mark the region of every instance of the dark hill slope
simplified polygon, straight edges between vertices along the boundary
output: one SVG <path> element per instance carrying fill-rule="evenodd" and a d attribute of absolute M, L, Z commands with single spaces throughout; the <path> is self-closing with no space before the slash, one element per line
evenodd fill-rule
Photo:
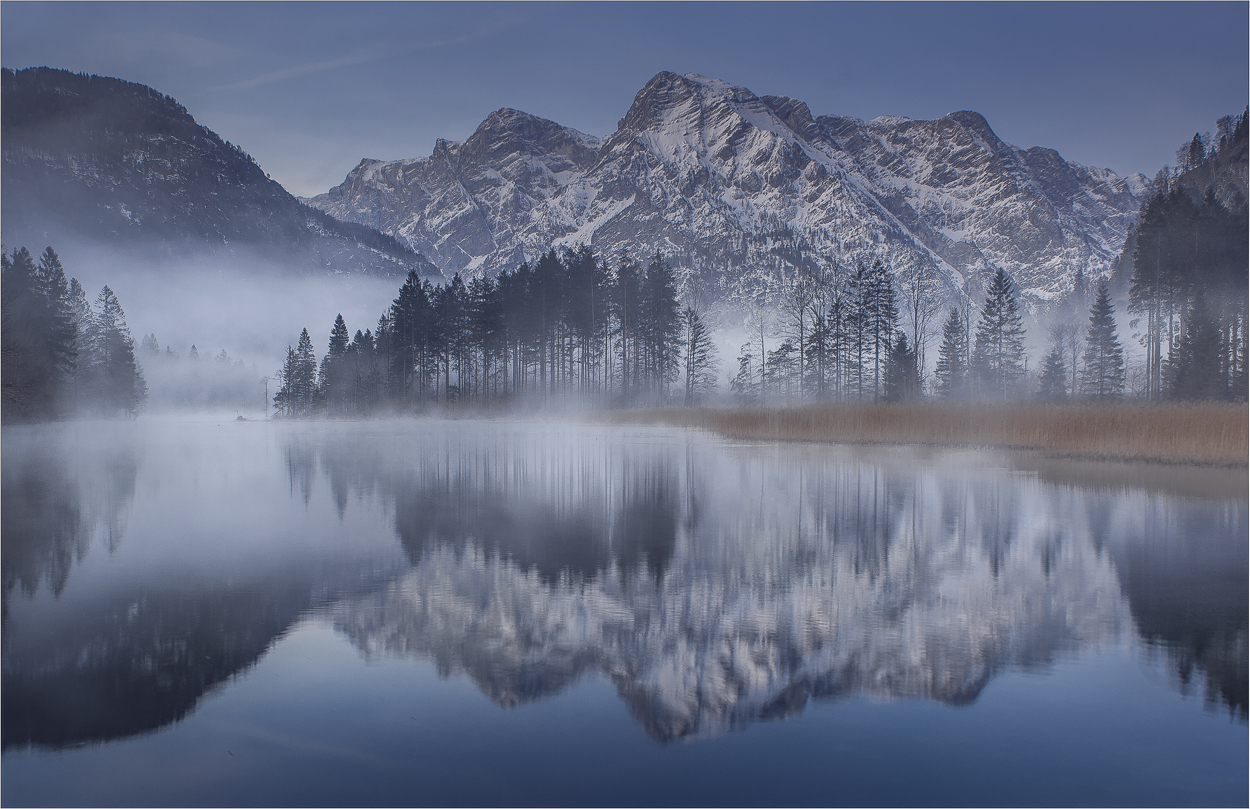
<path fill-rule="evenodd" d="M 406 274 L 410 268 L 427 275 L 438 272 L 420 255 L 368 226 L 342 222 L 299 201 L 266 175 L 248 155 L 199 124 L 176 100 L 142 84 L 42 67 L 0 73 L 3 229 L 6 244 L 42 245 L 89 240 L 117 247 L 159 245 L 181 254 L 200 252 L 258 255 L 304 270 Z"/>

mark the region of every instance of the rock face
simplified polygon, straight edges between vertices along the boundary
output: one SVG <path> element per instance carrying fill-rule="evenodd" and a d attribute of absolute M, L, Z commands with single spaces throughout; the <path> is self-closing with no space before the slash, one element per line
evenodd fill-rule
<path fill-rule="evenodd" d="M 830 115 L 815 117 L 801 100 L 764 96 L 709 78 L 663 72 L 646 84 L 612 135 L 602 140 L 516 110 L 497 110 L 463 143 L 439 141 L 430 157 L 390 162 L 363 160 L 341 185 L 309 202 L 339 218 L 376 227 L 431 257 L 443 272 L 495 273 L 555 247 L 591 244 L 601 255 L 663 253 L 681 270 L 682 280 L 715 297 L 766 290 L 794 267 L 882 255 L 900 272 L 925 265 L 940 267 L 953 287 L 972 286 L 993 267 L 1003 267 L 1038 301 L 1064 293 L 1079 269 L 1088 277 L 1109 271 L 1147 189 L 1147 180 L 1067 162 L 1051 149 L 1020 150 L 1001 141 L 977 112 L 956 112 L 930 122 L 888 116 L 868 121 Z"/>
<path fill-rule="evenodd" d="M 429 262 L 392 238 L 355 223 L 343 223 L 300 202 L 267 176 L 249 156 L 200 125 L 178 102 L 144 85 L 44 68 L 3 71 L 3 227 L 7 245 L 39 247 L 87 240 L 115 247 L 147 246 L 162 252 L 261 256 L 303 271 L 358 272 L 404 275 L 412 268 L 425 275 L 438 272 Z"/>

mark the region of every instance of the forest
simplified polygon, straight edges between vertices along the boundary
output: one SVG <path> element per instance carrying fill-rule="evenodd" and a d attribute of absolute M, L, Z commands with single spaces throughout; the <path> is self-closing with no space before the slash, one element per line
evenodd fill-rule
<path fill-rule="evenodd" d="M 1013 279 L 998 268 L 979 302 L 961 294 L 950 307 L 933 272 L 896 273 L 881 261 L 797 260 L 779 300 L 767 307 L 747 305 L 747 337 L 727 381 L 734 402 L 755 405 L 817 401 L 904 402 L 930 398 L 953 401 L 1105 401 L 1129 398 L 1159 401 L 1245 401 L 1247 392 L 1247 201 L 1244 195 L 1250 110 L 1219 120 L 1217 137 L 1197 135 L 1177 152 L 1177 167 L 1161 169 L 1112 276 L 1091 286 L 1079 270 L 1071 291 L 1033 319 L 1046 333 L 1033 338 L 1049 346 L 1039 367 L 1027 366 L 1025 320 Z M 613 267 L 585 246 L 488 278 L 435 285 L 412 272 L 375 328 L 350 335 L 341 315 L 332 326 L 327 353 L 319 360 L 306 328 L 284 359 L 275 405 L 282 416 L 347 415 L 419 407 L 435 403 L 566 399 L 597 406 L 695 405 L 716 394 L 719 364 L 709 327 L 696 307 L 680 305 L 673 271 L 658 253 L 644 267 L 622 254 Z M 1120 298 L 1132 339 L 1144 349 L 1145 361 L 1135 368 L 1117 327 L 1116 298 Z M 927 378 L 926 350 L 936 340 L 939 349 L 931 378 Z"/>
<path fill-rule="evenodd" d="M 0 256 L 0 347 L 2 354 L 0 406 L 4 422 L 48 420 L 78 416 L 135 417 L 147 398 L 147 385 L 135 357 L 134 344 L 119 299 L 107 285 L 102 288 L 92 306 L 76 277 L 68 280 L 57 253 L 49 246 L 36 261 L 25 247 Z"/>
<path fill-rule="evenodd" d="M 727 399 L 746 406 L 828 401 L 911 402 L 929 399 L 963 402 L 1046 401 L 1245 401 L 1247 392 L 1247 203 L 1243 194 L 1250 109 L 1220 120 L 1218 137 L 1197 135 L 1177 152 L 1177 167 L 1160 171 L 1112 276 L 1091 285 L 1078 271 L 1071 292 L 1032 317 L 1032 345 L 1046 345 L 1041 364 L 1028 368 L 1025 317 L 1014 280 L 1001 268 L 988 277 L 980 300 L 958 292 L 953 302 L 933 271 L 891 268 L 882 261 L 798 258 L 776 301 L 744 304 L 746 340 L 730 368 L 723 368 L 704 311 L 681 303 L 674 270 L 658 252 L 643 265 L 625 254 L 610 262 L 586 246 L 547 254 L 496 276 L 434 283 L 412 270 L 374 327 L 352 332 L 339 314 L 321 358 L 306 327 L 289 348 L 275 377 L 274 412 L 281 417 L 343 417 L 410 412 L 443 405 L 569 404 L 586 407 L 692 406 Z M 148 392 L 120 302 L 106 285 L 92 307 L 50 246 L 35 260 L 24 247 L 3 256 L 3 413 L 5 422 L 86 416 L 135 416 Z M 261 381 L 221 351 L 218 365 L 230 367 L 229 385 L 249 397 Z M 152 358 L 174 359 L 148 334 L 142 346 Z M 206 366 L 191 365 L 177 377 L 185 388 Z"/>

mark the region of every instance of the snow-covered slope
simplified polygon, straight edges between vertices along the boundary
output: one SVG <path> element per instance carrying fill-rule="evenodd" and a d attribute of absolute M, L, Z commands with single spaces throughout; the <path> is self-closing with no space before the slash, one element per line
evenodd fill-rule
<path fill-rule="evenodd" d="M 939 266 L 954 285 L 976 290 L 982 275 L 1001 265 L 1038 301 L 1063 293 L 1079 269 L 1088 277 L 1109 271 L 1145 193 L 1146 180 L 1067 162 L 1051 149 L 1022 150 L 1002 142 L 979 113 L 957 112 L 929 122 L 889 116 L 866 122 L 841 116 L 814 116 L 802 101 L 765 95 L 697 75 L 662 72 L 641 90 L 614 133 L 602 140 L 508 108 L 492 113 L 464 143 L 439 141 L 430 157 L 390 162 L 364 160 L 340 185 L 310 202 L 337 217 L 374 226 L 430 257 L 445 272 L 496 273 L 554 247 L 592 244 L 602 255 L 663 253 L 702 294 L 714 297 L 767 290 L 797 264 L 856 260 L 871 254 L 884 256 L 899 273 L 924 264 Z"/>

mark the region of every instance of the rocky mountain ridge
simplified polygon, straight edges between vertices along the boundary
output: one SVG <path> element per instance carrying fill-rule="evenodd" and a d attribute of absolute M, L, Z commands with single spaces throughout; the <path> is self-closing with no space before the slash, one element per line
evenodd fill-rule
<path fill-rule="evenodd" d="M 1023 150 L 1000 141 L 981 114 L 961 110 L 930 122 L 887 116 L 866 121 L 835 115 L 814 116 L 803 101 L 763 95 L 698 75 L 661 72 L 646 84 L 612 134 L 603 140 L 514 109 L 497 110 L 465 142 L 438 141 L 430 157 L 385 162 L 365 159 L 338 186 L 308 202 L 338 218 L 375 227 L 430 257 L 444 273 L 493 274 L 551 249 L 589 243 L 602 255 L 663 253 L 678 269 L 682 282 L 708 298 L 766 295 L 801 267 L 831 266 L 880 255 L 900 274 L 935 266 L 953 290 L 979 291 L 981 278 L 1003 266 L 1036 304 L 1069 291 L 1078 271 L 1087 278 L 1109 272 L 1150 184 L 1141 174 L 1122 179 L 1110 170 L 1080 166 L 1041 146 Z"/>

